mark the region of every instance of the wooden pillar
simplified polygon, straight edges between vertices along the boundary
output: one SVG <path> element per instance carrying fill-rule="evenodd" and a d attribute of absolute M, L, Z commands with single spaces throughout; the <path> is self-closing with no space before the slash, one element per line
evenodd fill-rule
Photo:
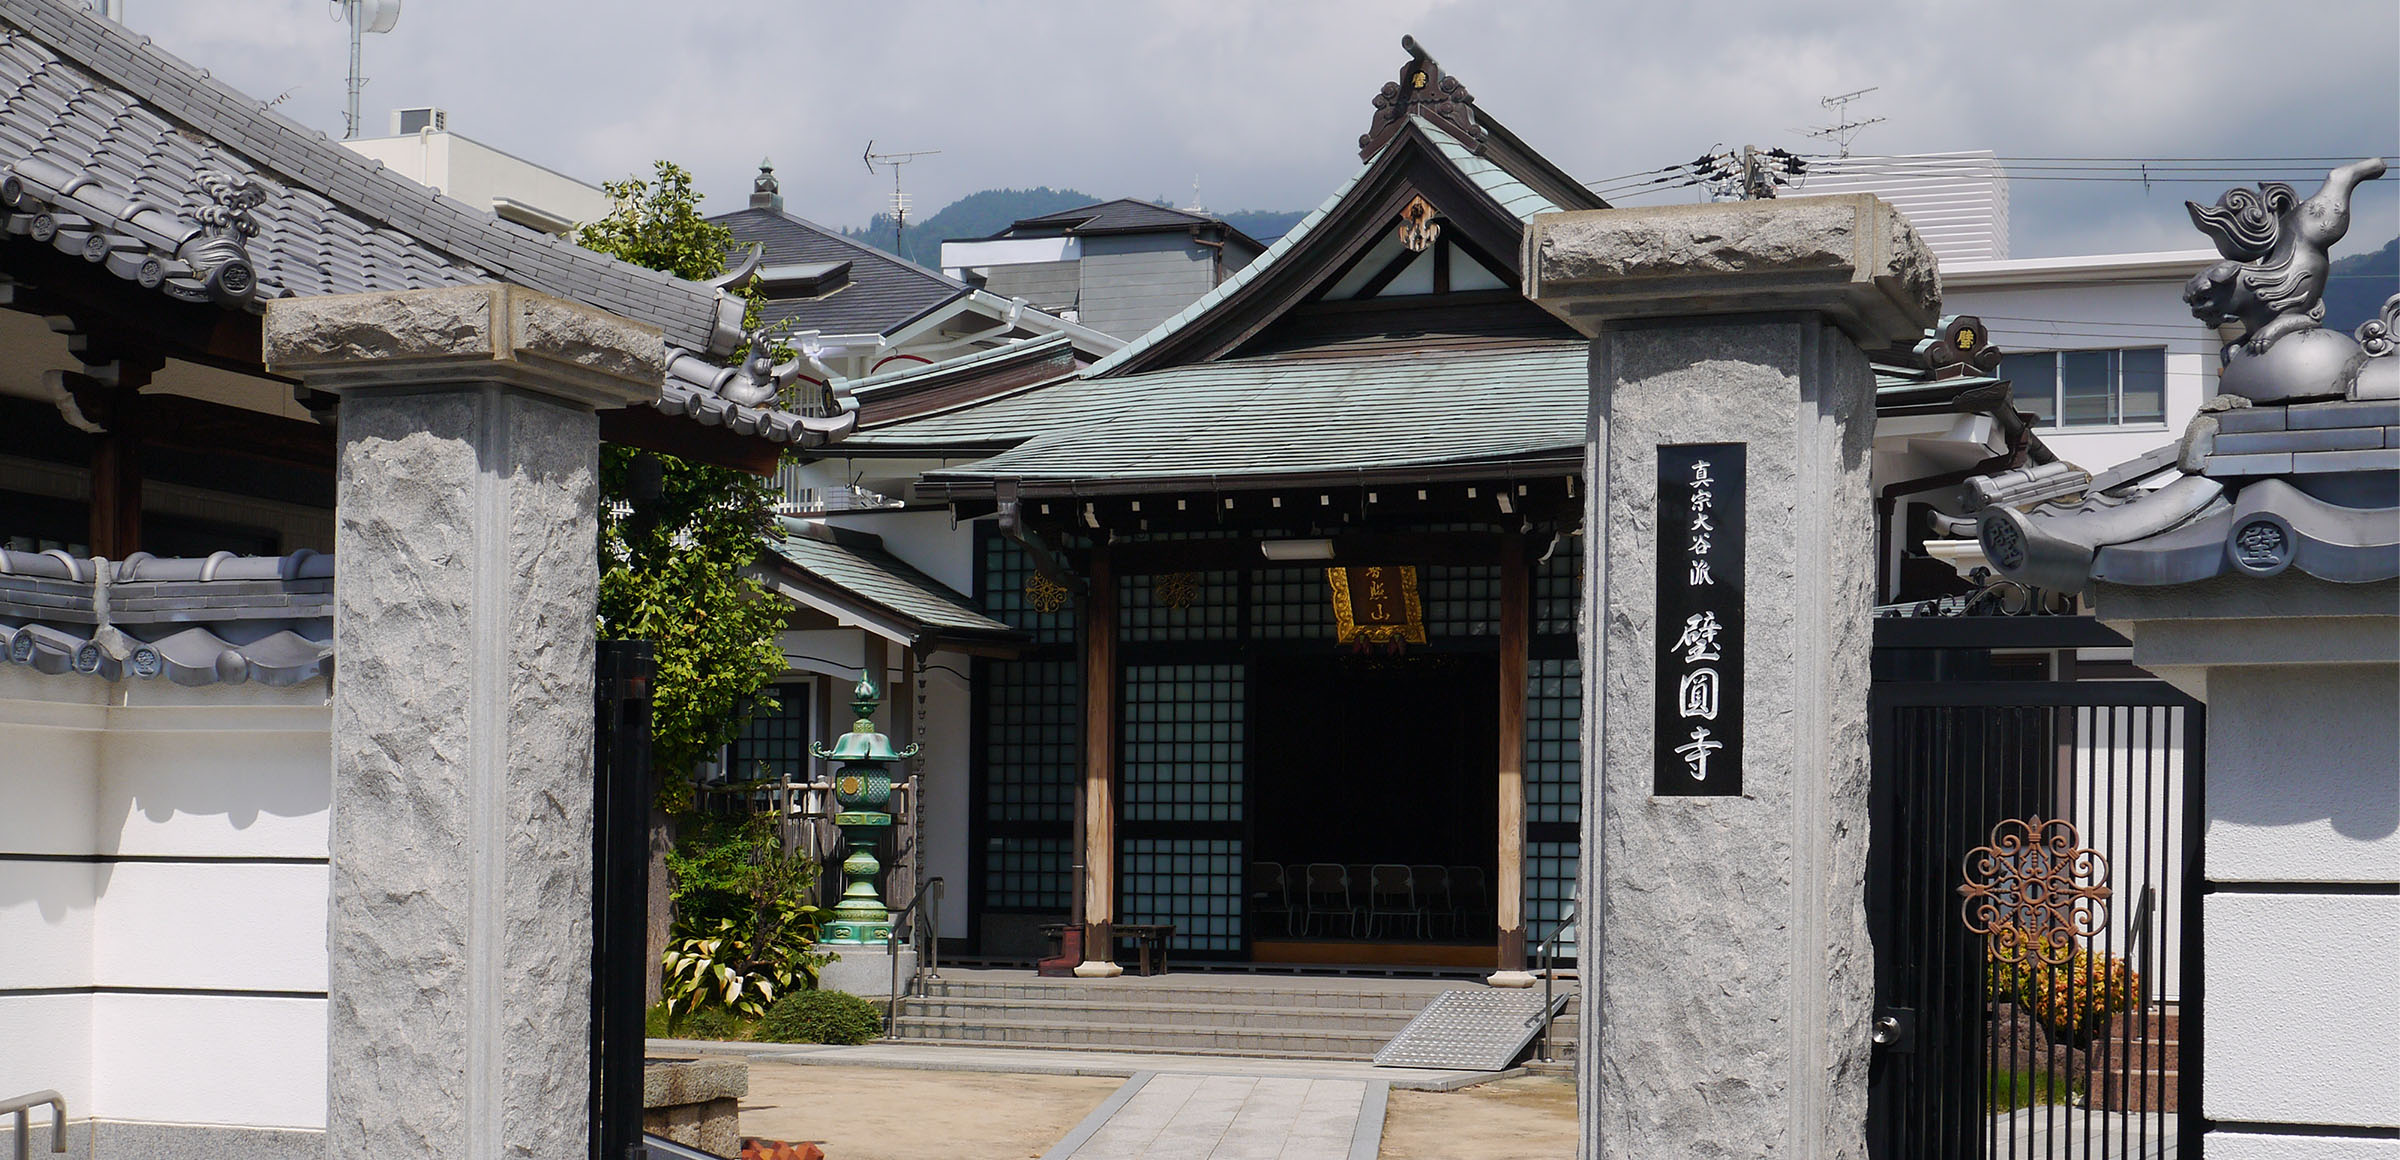
<path fill-rule="evenodd" d="M 1113 961 L 1112 925 L 1117 863 L 1114 838 L 1116 765 L 1116 586 L 1107 548 L 1094 548 L 1088 573 L 1089 594 L 1085 603 L 1083 709 L 1084 733 L 1084 770 L 1082 802 L 1084 962 L 1074 970 L 1079 977 L 1113 977 L 1122 971 Z"/>
<path fill-rule="evenodd" d="M 91 454 L 87 536 L 90 554 L 119 561 L 140 550 L 142 538 L 142 475 L 139 452 L 142 439 L 139 385 L 149 377 L 139 367 L 129 371 L 119 367 L 116 378 L 132 377 L 132 383 L 115 385 L 85 375 L 64 375 L 86 417 L 105 428 L 95 436 Z"/>
<path fill-rule="evenodd" d="M 1526 938 L 1523 912 L 1525 815 L 1524 767 L 1530 600 L 1529 579 L 1522 537 L 1510 536 L 1502 552 L 1498 688 L 1498 788 L 1498 854 L 1495 881 L 1498 934 L 1497 965 L 1501 972 L 1520 972 L 1526 963 Z"/>

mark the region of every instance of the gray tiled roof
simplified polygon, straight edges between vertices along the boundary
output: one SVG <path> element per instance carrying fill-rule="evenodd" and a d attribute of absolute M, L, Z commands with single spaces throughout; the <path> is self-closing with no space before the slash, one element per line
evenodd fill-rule
<path fill-rule="evenodd" d="M 255 681 L 272 686 L 288 686 L 329 674 L 332 666 L 332 558 L 307 551 L 284 557 L 237 557 L 222 553 L 205 559 L 163 559 L 141 554 L 105 566 L 60 552 L 30 553 L 0 550 L 0 657 L 43 673 L 82 673 L 108 679 L 162 679 L 189 686 Z"/>
<path fill-rule="evenodd" d="M 1054 236 L 1078 236 L 1187 230 L 1196 227 L 1215 227 L 1227 231 L 1249 243 L 1253 249 L 1264 248 L 1219 218 L 1133 199 L 1117 199 L 1018 220 L 994 238 Z"/>
<path fill-rule="evenodd" d="M 2025 507 L 1996 503 L 1974 511 L 1984 554 L 2003 575 L 2058 591 L 2078 591 L 2091 582 L 2138 586 L 2179 585 L 2230 575 L 2271 576 L 2288 569 L 2336 583 L 2366 583 L 2400 578 L 2400 472 L 2400 399 L 2351 399 L 2242 407 L 2199 414 L 2177 448 L 2177 462 L 2157 487 L 2156 472 L 2106 472 L 2089 492 L 2072 500 Z"/>
<path fill-rule="evenodd" d="M 891 554 L 875 535 L 787 518 L 780 520 L 784 535 L 767 543 L 768 550 L 786 567 L 816 581 L 819 594 L 854 607 L 874 618 L 902 622 L 921 643 L 972 638 L 997 642 L 1022 641 L 1024 634 L 985 614 L 973 601 Z"/>
<path fill-rule="evenodd" d="M 819 441 L 847 430 L 848 417 L 781 417 L 719 397 L 713 405 L 692 396 L 721 392 L 729 380 L 714 363 L 740 346 L 740 303 L 709 287 L 619 261 L 432 192 L 284 117 L 122 28 L 64 0 L 0 0 L 0 228 L 93 261 L 111 272 L 175 298 L 259 311 L 273 297 L 398 290 L 501 281 L 660 325 L 671 349 L 709 362 L 712 374 L 670 373 L 659 406 L 783 441 Z M 230 203 L 221 195 L 255 182 L 254 232 L 241 246 L 255 283 L 211 287 L 204 276 L 228 254 L 203 221 Z"/>
<path fill-rule="evenodd" d="M 840 334 L 889 334 L 935 309 L 969 293 L 968 285 L 778 209 L 751 207 L 709 219 L 732 230 L 738 243 L 764 246 L 763 264 L 851 262 L 847 281 L 823 296 L 769 300 L 761 311 L 766 322 L 788 330 Z"/>

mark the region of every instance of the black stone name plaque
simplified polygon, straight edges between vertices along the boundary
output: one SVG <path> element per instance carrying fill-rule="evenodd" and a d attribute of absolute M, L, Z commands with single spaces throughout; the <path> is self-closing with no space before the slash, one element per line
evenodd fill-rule
<path fill-rule="evenodd" d="M 1740 796 L 1743 786 L 1743 711 L 1745 444 L 1665 444 L 1658 448 L 1658 490 L 1654 794 L 1660 796 Z"/>

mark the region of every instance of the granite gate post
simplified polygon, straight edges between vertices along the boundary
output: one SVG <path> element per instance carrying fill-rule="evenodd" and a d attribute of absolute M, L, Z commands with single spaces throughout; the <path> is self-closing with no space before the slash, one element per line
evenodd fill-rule
<path fill-rule="evenodd" d="M 1580 1121 L 1586 1158 L 1863 1158 L 1873 970 L 1863 902 L 1869 761 L 1867 708 L 1874 518 L 1868 483 L 1874 420 L 1874 380 L 1862 350 L 1915 343 L 1939 312 L 1934 260 L 1896 209 L 1867 195 L 1542 215 L 1526 232 L 1527 296 L 1594 338 L 1587 519 L 1585 737 Z"/>
<path fill-rule="evenodd" d="M 341 666 L 334 684 L 328 1108 L 328 1155 L 341 1160 L 400 1155 L 574 1157 L 588 1152 L 593 700 L 598 425 L 594 410 L 655 398 L 664 354 L 659 330 L 518 288 L 490 285 L 276 301 L 268 309 L 263 342 L 271 370 L 339 396 L 335 633 Z"/>

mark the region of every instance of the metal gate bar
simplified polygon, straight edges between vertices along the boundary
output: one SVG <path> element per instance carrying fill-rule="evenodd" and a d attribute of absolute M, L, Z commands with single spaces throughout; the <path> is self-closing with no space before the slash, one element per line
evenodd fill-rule
<path fill-rule="evenodd" d="M 2162 681 L 1971 681 L 1879 682 L 1872 694 L 1873 826 L 1868 903 L 1875 929 L 1879 1016 L 1889 1016 L 1871 1081 L 1871 1153 L 1879 1157 L 1944 1156 L 1983 1160 L 2150 1157 L 2198 1145 L 2198 952 L 2201 708 Z M 1969 900 L 1967 855 L 1982 846 L 2005 891 L 1985 882 Z M 1986 926 L 1972 929 L 1966 903 L 1995 900 Z M 2081 905 L 2055 912 L 2032 905 L 2035 898 Z"/>

